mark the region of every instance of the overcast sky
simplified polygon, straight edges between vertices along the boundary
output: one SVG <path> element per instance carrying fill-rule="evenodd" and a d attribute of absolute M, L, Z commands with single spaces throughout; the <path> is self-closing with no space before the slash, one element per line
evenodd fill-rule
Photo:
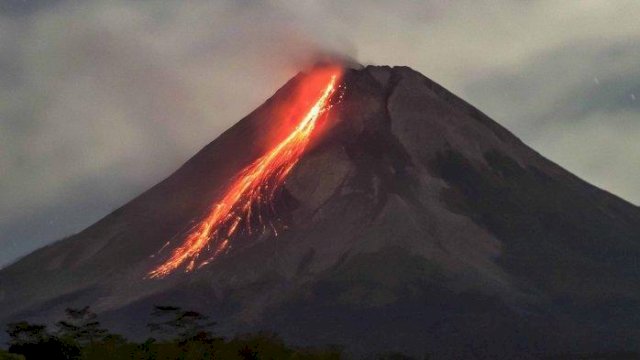
<path fill-rule="evenodd" d="M 408 65 L 450 89 L 514 132 L 530 146 L 584 179 L 638 205 L 640 199 L 640 1 L 543 0 L 535 1 L 498 0 L 484 1 L 242 1 L 128 0 L 124 1 L 70 0 L 1 0 L 0 5 L 0 265 L 59 238 L 81 230 L 162 179 L 211 140 L 258 105 L 313 58 L 324 52 L 344 53 L 365 64 Z"/>

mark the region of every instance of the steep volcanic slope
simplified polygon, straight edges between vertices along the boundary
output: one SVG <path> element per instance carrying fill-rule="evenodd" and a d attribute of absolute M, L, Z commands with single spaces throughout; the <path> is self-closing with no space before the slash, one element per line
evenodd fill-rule
<path fill-rule="evenodd" d="M 89 304 L 121 331 L 140 335 L 143 318 L 153 303 L 183 305 L 213 314 L 224 330 L 273 329 L 296 343 L 347 343 L 356 351 L 393 349 L 419 354 L 466 355 L 561 352 L 595 350 L 639 349 L 640 340 L 640 209 L 584 182 L 537 154 L 485 115 L 425 77 L 406 67 L 368 67 L 343 73 L 344 97 L 325 114 L 321 127 L 275 197 L 270 221 L 279 227 L 236 239 L 234 248 L 193 273 L 175 272 L 162 279 L 144 278 L 181 243 L 185 228 L 202 217 L 221 197 L 233 176 L 284 138 L 294 117 L 289 112 L 309 74 L 299 74 L 277 92 L 272 98 L 197 154 L 172 176 L 81 233 L 33 253 L 0 272 L 0 319 L 22 318 L 47 319 L 59 316 L 64 306 Z M 173 240 L 163 252 L 157 253 L 172 236 Z"/>

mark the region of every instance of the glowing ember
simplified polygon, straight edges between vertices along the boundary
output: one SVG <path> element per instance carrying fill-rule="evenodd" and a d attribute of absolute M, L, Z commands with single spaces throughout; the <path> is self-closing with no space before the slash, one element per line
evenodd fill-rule
<path fill-rule="evenodd" d="M 194 270 L 202 250 L 214 248 L 212 257 L 197 266 L 203 266 L 219 255 L 229 250 L 231 246 L 230 241 L 242 221 L 249 223 L 252 209 L 256 204 L 271 202 L 275 195 L 276 190 L 296 164 L 306 147 L 319 117 L 328 107 L 329 99 L 336 89 L 340 71 L 333 69 L 327 74 L 322 74 L 322 87 L 317 89 L 318 98 L 290 134 L 271 150 L 241 171 L 222 198 L 210 211 L 188 234 L 182 245 L 175 249 L 168 260 L 149 273 L 149 277 L 154 278 L 164 277 L 178 268 L 186 264 L 186 271 Z"/>

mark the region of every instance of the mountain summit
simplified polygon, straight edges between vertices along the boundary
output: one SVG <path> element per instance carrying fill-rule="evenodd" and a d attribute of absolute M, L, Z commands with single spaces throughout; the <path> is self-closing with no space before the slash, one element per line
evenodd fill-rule
<path fill-rule="evenodd" d="M 289 136 L 318 98 L 320 86 L 309 96 L 309 84 L 322 68 L 298 74 L 257 109 L 209 144 L 168 178 L 82 232 L 34 252 L 0 272 L 0 320 L 27 319 L 47 322 L 60 317 L 65 307 L 91 305 L 111 327 L 133 337 L 144 333 L 144 318 L 153 304 L 177 305 L 207 313 L 220 323 L 221 331 L 273 330 L 295 344 L 343 344 L 356 353 L 392 349 L 419 355 L 480 357 L 487 354 L 538 354 L 596 351 L 640 350 L 640 209 L 583 181 L 536 153 L 496 122 L 434 82 L 407 67 L 370 66 L 340 71 L 339 84 L 319 111 L 313 131 L 292 162 L 277 161 L 281 166 L 268 177 L 271 190 L 257 190 L 259 197 L 268 194 L 268 200 L 248 204 L 254 218 L 229 205 L 230 220 L 211 231 L 206 222 L 217 207 L 247 195 L 227 196 L 236 183 Z M 164 273 L 152 272 L 175 255 L 193 232 L 206 233 L 201 241 L 212 241 L 213 234 L 230 234 L 204 246 Z"/>

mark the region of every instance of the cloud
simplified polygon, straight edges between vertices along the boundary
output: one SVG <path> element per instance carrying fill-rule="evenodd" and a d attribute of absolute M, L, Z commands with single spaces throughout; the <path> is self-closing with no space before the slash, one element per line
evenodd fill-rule
<path fill-rule="evenodd" d="M 265 100 L 273 91 L 320 53 L 343 53 L 364 63 L 409 65 L 464 97 L 508 127 L 534 147 L 586 179 L 638 203 L 638 174 L 629 166 L 638 150 L 631 140 L 637 132 L 637 105 L 626 92 L 638 92 L 637 45 L 640 33 L 635 15 L 640 12 L 640 3 L 633 1 L 488 1 L 426 2 L 404 1 L 219 1 L 38 1 L 28 2 L 9 0 L 0 7 L 0 227 L 1 264 L 36 247 L 84 228 L 164 177 L 212 139 Z M 603 174 L 615 172 L 615 179 L 609 179 Z M 581 136 L 597 139 L 581 141 Z"/>

